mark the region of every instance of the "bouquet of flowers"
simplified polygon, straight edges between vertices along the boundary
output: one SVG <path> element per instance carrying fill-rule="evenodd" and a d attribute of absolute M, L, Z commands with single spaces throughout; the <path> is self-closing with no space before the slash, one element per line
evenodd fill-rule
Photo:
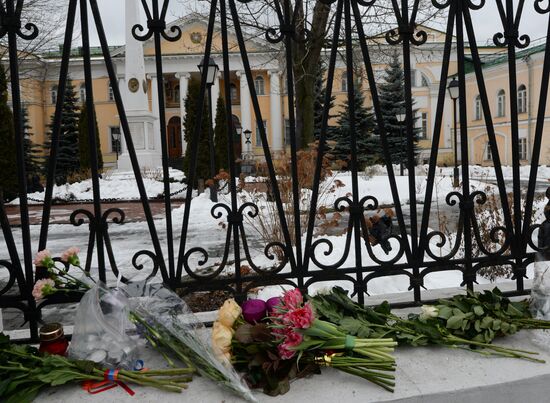
<path fill-rule="evenodd" d="M 481 354 L 524 359 L 536 362 L 545 362 L 534 357 L 539 353 L 504 347 L 492 344 L 494 338 L 512 334 L 521 329 L 550 329 L 550 322 L 534 319 L 530 315 L 528 301 L 514 302 L 503 296 L 497 288 L 482 293 L 470 291 L 465 295 L 459 295 L 446 299 L 441 299 L 437 305 L 423 305 L 420 314 L 411 314 L 405 319 L 393 314 L 387 302 L 375 307 L 364 307 L 351 300 L 343 289 L 335 286 L 330 293 L 313 296 L 310 300 L 320 318 L 330 321 L 351 334 L 360 337 L 391 337 L 401 345 L 421 346 L 428 345 L 439 345 L 462 348 Z"/>
<path fill-rule="evenodd" d="M 0 397 L 0 401 L 8 403 L 31 403 L 42 389 L 48 387 L 86 381 L 100 382 L 110 380 L 124 387 L 128 393 L 133 394 L 132 390 L 125 384 L 132 384 L 152 387 L 173 392 L 180 392 L 187 387 L 187 383 L 191 380 L 191 370 L 187 368 L 142 371 L 114 370 L 109 370 L 91 361 L 81 360 L 75 360 L 57 355 L 41 354 L 35 347 L 12 344 L 8 336 L 0 333 Z"/>
<path fill-rule="evenodd" d="M 237 369 L 246 372 L 245 378 L 251 387 L 262 387 L 266 393 L 274 395 L 284 393 L 288 390 L 291 379 L 318 372 L 320 367 L 329 366 L 341 371 L 364 378 L 392 392 L 394 384 L 395 360 L 391 354 L 396 344 L 392 339 L 385 338 L 369 339 L 356 337 L 343 331 L 333 324 L 317 318 L 311 303 L 305 302 L 298 288 L 284 293 L 282 298 L 274 298 L 264 302 L 260 300 L 250 300 L 243 303 L 242 309 L 232 300 L 228 300 L 220 310 L 219 317 L 213 328 L 212 339 L 215 349 L 224 360 L 231 360 Z"/>
<path fill-rule="evenodd" d="M 134 332 L 147 340 L 151 346 L 160 352 L 172 369 L 148 372 L 148 374 L 178 374 L 181 381 L 181 373 L 185 373 L 185 382 L 191 381 L 191 374 L 198 374 L 213 380 L 250 401 L 256 401 L 247 386 L 241 383 L 239 378 L 231 366 L 225 366 L 217 359 L 210 345 L 202 340 L 206 333 L 203 325 L 191 312 L 187 306 L 177 295 L 160 284 L 152 284 L 145 282 L 128 284 L 125 289 L 110 290 L 103 284 L 98 284 L 92 287 L 86 282 L 68 273 L 70 265 L 79 268 L 91 282 L 96 282 L 80 265 L 77 248 L 70 248 L 58 259 L 53 257 L 49 251 L 40 251 L 35 260 L 36 268 L 42 271 L 42 279 L 36 282 L 33 294 L 38 301 L 58 293 L 73 292 L 96 293 L 87 299 L 93 301 L 102 298 L 98 306 L 105 305 L 103 301 L 111 302 L 109 310 L 116 309 L 120 312 L 125 312 L 124 318 L 117 314 L 110 322 L 106 334 L 119 334 L 117 349 L 118 353 L 121 340 L 127 340 L 129 345 L 134 337 L 127 337 L 128 330 L 125 322 L 129 321 L 134 324 Z M 167 378 L 167 383 L 156 383 L 156 386 L 169 390 L 176 390 L 180 385 L 176 380 Z M 75 323 L 75 330 L 79 327 L 89 331 L 90 325 Z M 120 367 L 123 361 L 114 362 L 107 361 L 111 366 Z M 64 263 L 64 267 L 60 268 L 56 264 L 56 260 Z M 185 367 L 175 367 L 178 359 Z M 172 381 L 174 388 L 163 388 Z M 118 373 L 122 374 L 123 369 L 117 368 Z M 94 314 L 95 320 L 102 315 Z M 142 384 L 155 386 L 151 382 Z M 122 359 L 128 354 L 120 354 Z M 127 350 L 134 346 L 127 345 Z"/>

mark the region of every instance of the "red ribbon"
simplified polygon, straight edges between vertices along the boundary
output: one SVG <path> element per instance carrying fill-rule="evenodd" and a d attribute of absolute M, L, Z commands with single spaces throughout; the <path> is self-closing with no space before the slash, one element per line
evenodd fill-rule
<path fill-rule="evenodd" d="M 82 385 L 83 389 L 92 394 L 97 394 L 116 387 L 119 386 L 123 388 L 130 396 L 134 396 L 135 392 L 123 382 L 118 380 L 119 369 L 114 370 L 106 370 L 104 373 L 104 380 L 99 382 L 89 381 L 84 381 Z"/>

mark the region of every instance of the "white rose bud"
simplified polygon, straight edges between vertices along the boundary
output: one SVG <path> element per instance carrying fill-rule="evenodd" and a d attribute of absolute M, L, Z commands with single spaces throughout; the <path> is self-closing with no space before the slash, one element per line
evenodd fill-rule
<path fill-rule="evenodd" d="M 217 321 L 213 324 L 212 335 L 212 344 L 216 353 L 226 354 L 230 351 L 231 345 L 232 340 L 234 331 L 221 323 Z"/>
<path fill-rule="evenodd" d="M 437 307 L 432 305 L 423 305 L 421 308 L 421 317 L 426 318 L 435 318 L 438 316 L 439 312 Z"/>
<path fill-rule="evenodd" d="M 227 299 L 219 310 L 218 317 L 218 321 L 225 326 L 229 328 L 232 328 L 236 319 L 241 315 L 242 311 L 240 306 L 236 303 L 234 299 Z"/>

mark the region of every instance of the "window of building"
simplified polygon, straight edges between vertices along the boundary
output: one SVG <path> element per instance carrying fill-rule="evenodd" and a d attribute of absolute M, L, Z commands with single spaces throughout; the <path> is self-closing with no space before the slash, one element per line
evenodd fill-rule
<path fill-rule="evenodd" d="M 423 74 L 421 74 L 421 86 L 424 87 L 429 87 L 429 81 L 427 77 Z"/>
<path fill-rule="evenodd" d="M 173 98 L 173 93 L 172 88 L 169 82 L 168 81 L 165 85 L 165 90 L 166 98 L 170 100 L 174 99 Z"/>
<path fill-rule="evenodd" d="M 52 104 L 56 104 L 57 100 L 58 91 L 58 87 L 57 85 L 53 85 L 50 90 L 51 102 Z"/>
<path fill-rule="evenodd" d="M 180 98 L 180 86 L 178 85 L 177 84 L 174 88 L 174 92 L 173 97 L 174 95 L 174 101 L 179 102 Z"/>
<path fill-rule="evenodd" d="M 81 103 L 85 103 L 86 99 L 86 90 L 85 85 L 86 84 L 82 83 L 79 88 L 79 93 L 80 101 Z"/>
<path fill-rule="evenodd" d="M 484 159 L 488 161 L 492 161 L 493 157 L 492 158 L 492 153 L 491 149 L 490 144 L 491 143 L 487 142 L 485 148 L 485 157 Z"/>
<path fill-rule="evenodd" d="M 497 96 L 497 117 L 504 117 L 505 115 L 505 91 L 502 89 L 498 91 Z"/>
<path fill-rule="evenodd" d="M 527 91 L 526 86 L 522 84 L 522 85 L 519 86 L 518 91 L 518 113 L 526 113 L 527 111 Z"/>
<path fill-rule="evenodd" d="M 416 81 L 417 73 L 415 69 L 411 69 L 410 72 L 411 87 L 416 87 Z"/>
<path fill-rule="evenodd" d="M 258 147 L 262 146 L 262 142 L 260 132 L 260 127 L 257 122 L 256 127 L 256 146 Z M 265 120 L 264 119 L 263 124 L 265 130 L 266 138 L 268 137 L 267 121 Z"/>
<path fill-rule="evenodd" d="M 424 112 L 422 112 L 421 115 L 421 130 L 419 134 L 419 137 L 422 139 L 427 139 L 428 137 L 428 113 Z"/>
<path fill-rule="evenodd" d="M 528 159 L 527 146 L 527 139 L 525 138 L 520 138 L 519 141 L 519 156 L 520 160 L 526 160 Z"/>
<path fill-rule="evenodd" d="M 262 96 L 260 95 L 265 95 L 265 81 L 263 77 L 263 76 L 260 75 L 255 78 L 254 83 L 255 88 L 257 95 Z"/>
<path fill-rule="evenodd" d="M 291 132 L 290 121 L 289 119 L 285 119 L 284 134 L 284 144 L 286 145 L 290 145 L 291 143 Z"/>
<path fill-rule="evenodd" d="M 120 154 L 122 150 L 121 149 L 121 143 L 120 136 L 121 132 L 120 127 L 110 127 L 111 150 L 113 153 L 117 153 Z"/>
<path fill-rule="evenodd" d="M 110 82 L 109 81 L 108 88 L 108 100 L 110 101 L 114 101 L 114 94 L 112 86 Z"/>
<path fill-rule="evenodd" d="M 341 78 L 341 91 L 343 92 L 347 92 L 348 90 L 348 85 L 347 72 L 343 72 Z"/>
<path fill-rule="evenodd" d="M 231 102 L 234 104 L 240 103 L 239 102 L 237 87 L 235 84 L 231 84 L 230 86 L 230 90 Z"/>
<path fill-rule="evenodd" d="M 474 120 L 481 120 L 482 118 L 482 110 L 481 99 L 480 95 L 477 95 L 474 100 Z"/>

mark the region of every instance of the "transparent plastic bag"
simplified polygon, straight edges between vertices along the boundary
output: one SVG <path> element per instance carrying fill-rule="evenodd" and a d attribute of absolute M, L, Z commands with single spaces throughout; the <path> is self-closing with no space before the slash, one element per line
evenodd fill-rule
<path fill-rule="evenodd" d="M 98 283 L 85 293 L 77 309 L 72 339 L 69 351 L 70 358 L 90 360 L 110 368 L 117 368 L 132 369 L 136 360 L 138 344 L 134 338 L 129 335 L 128 330 L 135 327 L 129 320 L 129 306 L 127 294 L 119 289 L 109 289 L 104 283 Z"/>
<path fill-rule="evenodd" d="M 193 314 L 185 302 L 176 294 L 161 284 L 150 284 L 146 282 L 128 284 L 126 290 L 130 297 L 132 315 L 137 324 L 138 332 L 142 333 L 153 339 L 157 345 L 164 346 L 166 350 L 166 356 L 170 359 L 177 358 L 197 370 L 199 374 L 214 381 L 249 401 L 253 402 L 257 401 L 246 384 L 242 382 L 239 376 L 229 362 L 223 363 L 217 357 L 209 341 L 209 333 L 202 322 Z"/>
<path fill-rule="evenodd" d="M 550 320 L 550 257 L 539 253 L 534 265 L 534 277 L 532 287 L 530 309 L 532 315 L 534 319 Z"/>

